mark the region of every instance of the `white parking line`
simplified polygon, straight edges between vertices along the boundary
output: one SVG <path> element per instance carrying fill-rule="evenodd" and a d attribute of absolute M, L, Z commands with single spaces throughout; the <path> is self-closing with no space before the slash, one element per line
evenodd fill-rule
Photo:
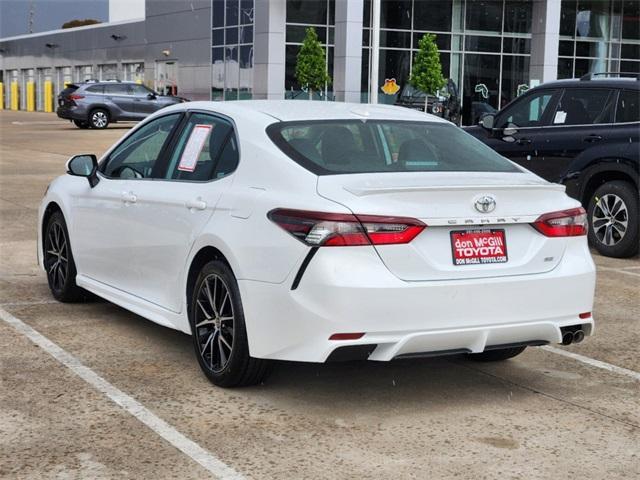
<path fill-rule="evenodd" d="M 598 265 L 597 270 L 614 272 L 626 274 L 640 277 L 640 273 L 634 272 L 633 272 L 626 270 L 608 267 L 603 267 L 599 266 Z"/>
<path fill-rule="evenodd" d="M 640 373 L 638 372 L 604 362 L 588 357 L 551 346 L 541 346 L 542 349 L 552 353 L 567 357 L 585 364 L 612 372 L 629 377 L 637 381 L 640 381 Z"/>
<path fill-rule="evenodd" d="M 165 440 L 199 464 L 219 479 L 244 479 L 242 475 L 216 457 L 211 453 L 184 435 L 145 407 L 132 397 L 117 388 L 82 363 L 75 357 L 28 325 L 0 307 L 0 318 L 41 348 L 89 384 L 159 435 Z"/>

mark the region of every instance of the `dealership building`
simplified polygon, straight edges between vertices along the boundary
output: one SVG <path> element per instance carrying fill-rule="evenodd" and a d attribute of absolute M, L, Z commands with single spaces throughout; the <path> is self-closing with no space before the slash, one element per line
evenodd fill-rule
<path fill-rule="evenodd" d="M 374 40 L 372 0 L 140 0 L 111 0 L 108 23 L 0 39 L 0 75 L 3 108 L 50 111 L 55 109 L 55 95 L 66 84 L 94 79 L 139 81 L 163 93 L 174 93 L 195 100 L 213 100 L 307 98 L 295 78 L 296 58 L 308 27 L 314 27 L 325 49 L 327 69 L 333 81 L 317 97 L 338 101 L 368 102 L 370 93 L 372 45 Z M 463 106 L 463 123 L 471 121 L 471 104 L 479 101 L 498 109 L 532 85 L 560 78 L 572 78 L 595 72 L 640 72 L 640 0 L 380 0 L 378 48 L 378 102 L 393 103 L 398 94 L 389 95 L 380 90 L 386 79 L 395 79 L 400 88 L 407 84 L 419 40 L 426 32 L 435 33 L 445 77 L 451 78 L 458 85 Z"/>

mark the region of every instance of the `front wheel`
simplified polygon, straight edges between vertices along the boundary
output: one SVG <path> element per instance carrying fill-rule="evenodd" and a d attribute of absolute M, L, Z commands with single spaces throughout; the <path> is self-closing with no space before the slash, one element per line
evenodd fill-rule
<path fill-rule="evenodd" d="M 77 286 L 75 279 L 77 273 L 64 216 L 59 211 L 52 214 L 48 221 L 45 229 L 43 241 L 44 251 L 44 266 L 46 271 L 49 288 L 54 298 L 61 302 L 76 302 L 85 298 L 86 291 Z"/>
<path fill-rule="evenodd" d="M 189 316 L 195 352 L 199 364 L 204 373 L 211 382 L 220 387 L 231 387 L 252 385 L 261 382 L 267 374 L 269 361 L 253 358 L 249 355 L 249 351 L 242 304 L 235 276 L 227 264 L 217 259 L 206 264 L 202 269 L 196 281 L 191 300 Z"/>
<path fill-rule="evenodd" d="M 468 358 L 477 361 L 486 362 L 499 361 L 503 361 L 514 357 L 520 354 L 524 351 L 526 347 L 522 346 L 523 347 L 516 347 L 504 349 L 489 350 L 479 353 L 468 354 Z"/>
<path fill-rule="evenodd" d="M 623 181 L 611 181 L 600 186 L 593 195 L 588 204 L 589 240 L 599 253 L 606 256 L 622 258 L 632 256 L 638 253 L 640 242 L 639 236 L 640 230 L 639 224 L 640 219 L 638 191 L 630 183 Z"/>

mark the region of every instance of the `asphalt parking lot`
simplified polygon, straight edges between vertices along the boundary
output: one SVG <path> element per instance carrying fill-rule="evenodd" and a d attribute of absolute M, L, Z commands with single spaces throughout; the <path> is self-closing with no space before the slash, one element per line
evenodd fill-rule
<path fill-rule="evenodd" d="M 403 478 L 510 479 L 566 478 L 571 479 L 632 479 L 640 476 L 640 259 L 610 259 L 593 254 L 599 270 L 595 305 L 596 335 L 572 347 L 532 348 L 513 360 L 498 364 L 480 364 L 458 357 L 395 362 L 318 365 L 280 363 L 263 386 L 224 391 L 209 384 L 198 368 L 189 336 L 156 325 L 105 301 L 71 305 L 56 303 L 49 294 L 45 276 L 36 265 L 36 211 L 48 183 L 62 172 L 70 154 L 103 152 L 131 126 L 114 125 L 106 130 L 80 130 L 50 114 L 1 111 L 0 124 L 0 478 L 208 478 L 214 476 L 265 479 Z"/>

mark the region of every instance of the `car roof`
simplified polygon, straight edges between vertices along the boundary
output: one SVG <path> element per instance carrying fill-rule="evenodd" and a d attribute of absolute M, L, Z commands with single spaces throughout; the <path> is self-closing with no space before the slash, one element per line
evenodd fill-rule
<path fill-rule="evenodd" d="M 370 119 L 407 120 L 443 123 L 450 123 L 442 118 L 405 108 L 390 105 L 351 103 L 328 101 L 289 100 L 240 100 L 219 102 L 207 101 L 191 102 L 180 104 L 184 109 L 195 110 L 207 110 L 234 117 L 252 117 L 261 116 L 270 123 L 277 121 L 303 121 L 349 119 L 359 120 Z"/>
<path fill-rule="evenodd" d="M 549 88 L 565 88 L 569 87 L 586 88 L 595 88 L 599 87 L 612 88 L 623 88 L 640 89 L 640 82 L 637 78 L 625 77 L 623 78 L 617 77 L 615 78 L 595 78 L 582 80 L 580 79 L 567 79 L 548 82 L 535 87 L 536 89 Z"/>

